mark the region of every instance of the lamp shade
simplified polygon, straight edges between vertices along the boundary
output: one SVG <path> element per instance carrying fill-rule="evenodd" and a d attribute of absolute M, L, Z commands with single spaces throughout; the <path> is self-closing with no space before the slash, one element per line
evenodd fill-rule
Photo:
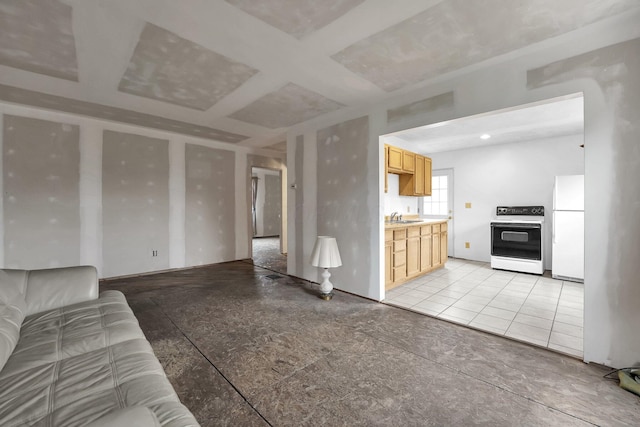
<path fill-rule="evenodd" d="M 310 259 L 311 266 L 325 268 L 332 268 L 342 266 L 341 259 L 336 240 L 334 237 L 324 236 L 318 236 Z"/>

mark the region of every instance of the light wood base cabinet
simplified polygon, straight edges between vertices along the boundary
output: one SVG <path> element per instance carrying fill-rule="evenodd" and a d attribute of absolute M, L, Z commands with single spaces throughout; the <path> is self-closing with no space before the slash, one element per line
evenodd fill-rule
<path fill-rule="evenodd" d="M 444 221 L 436 224 L 420 224 L 385 230 L 385 289 L 389 290 L 408 281 L 444 266 L 447 259 L 447 223 Z"/>

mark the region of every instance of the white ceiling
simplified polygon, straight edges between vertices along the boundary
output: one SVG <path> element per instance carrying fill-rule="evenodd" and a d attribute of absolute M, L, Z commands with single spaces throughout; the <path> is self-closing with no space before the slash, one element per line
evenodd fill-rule
<path fill-rule="evenodd" d="M 282 149 L 288 127 L 343 109 L 367 106 L 407 91 L 425 81 L 640 8 L 638 0 L 405 0 L 398 2 L 383 0 L 108 0 L 0 0 L 0 100 L 59 110 L 197 136 L 238 145 Z"/>
<path fill-rule="evenodd" d="M 584 108 L 582 96 L 572 96 L 493 112 L 410 129 L 389 135 L 385 138 L 385 142 L 425 155 L 433 153 L 500 144 L 513 143 L 579 134 L 583 133 L 584 125 Z M 482 135 L 490 135 L 488 139 L 481 138 Z"/>

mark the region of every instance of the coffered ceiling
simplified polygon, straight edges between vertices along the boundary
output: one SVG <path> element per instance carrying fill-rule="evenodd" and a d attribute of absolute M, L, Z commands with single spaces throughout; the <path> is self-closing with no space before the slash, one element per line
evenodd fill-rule
<path fill-rule="evenodd" d="M 0 0 L 0 100 L 145 126 L 241 145 L 282 149 L 288 127 L 345 108 L 369 105 L 433 78 L 639 8 L 638 0 L 404 0 L 398 3 L 382 0 L 181 0 Z"/>

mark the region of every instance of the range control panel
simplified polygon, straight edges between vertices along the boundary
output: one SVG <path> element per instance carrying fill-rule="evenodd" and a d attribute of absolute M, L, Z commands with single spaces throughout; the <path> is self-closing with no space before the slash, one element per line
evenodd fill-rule
<path fill-rule="evenodd" d="M 504 206 L 498 206 L 496 210 L 496 216 L 521 216 L 544 216 L 544 206 L 510 206 L 512 207 Z"/>

